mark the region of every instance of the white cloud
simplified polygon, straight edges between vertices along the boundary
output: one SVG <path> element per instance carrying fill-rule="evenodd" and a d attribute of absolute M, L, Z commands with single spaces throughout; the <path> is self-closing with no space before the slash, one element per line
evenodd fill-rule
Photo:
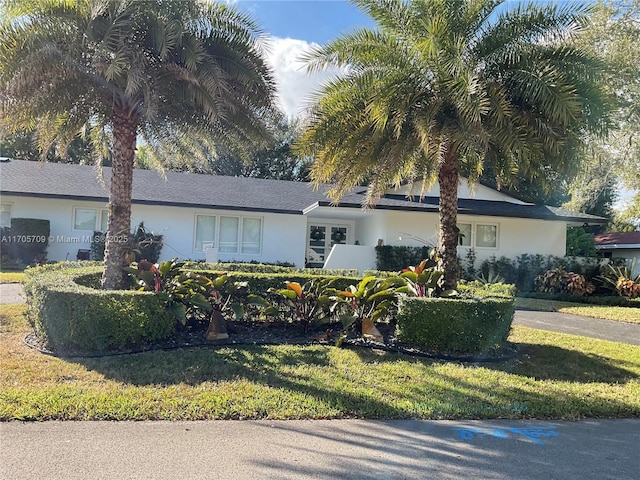
<path fill-rule="evenodd" d="M 290 117 L 304 117 L 313 93 L 317 91 L 321 83 L 336 75 L 338 70 L 326 71 L 311 75 L 307 73 L 305 66 L 300 57 L 311 48 L 317 45 L 302 40 L 287 38 L 280 38 L 272 37 L 269 42 L 270 46 L 267 58 L 273 69 L 281 108 Z"/>

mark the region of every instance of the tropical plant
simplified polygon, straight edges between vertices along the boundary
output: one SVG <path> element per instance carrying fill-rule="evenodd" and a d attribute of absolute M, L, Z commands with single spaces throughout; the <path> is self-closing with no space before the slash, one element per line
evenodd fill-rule
<path fill-rule="evenodd" d="M 290 318 L 295 322 L 301 324 L 306 332 L 311 327 L 317 325 L 330 322 L 332 314 L 330 307 L 332 303 L 331 299 L 337 294 L 337 290 L 330 285 L 335 281 L 332 279 L 324 279 L 314 278 L 301 285 L 300 283 L 285 281 L 286 289 L 270 289 L 270 292 L 278 294 L 282 299 L 281 305 L 284 307 L 286 316 Z"/>
<path fill-rule="evenodd" d="M 421 297 L 443 297 L 454 296 L 458 293 L 453 289 L 442 291 L 439 287 L 439 282 L 444 273 L 434 265 L 427 267 L 429 260 L 423 260 L 418 266 L 411 266 L 401 272 L 400 277 L 406 280 L 407 286 L 396 289 L 396 293 L 407 293 L 412 296 Z"/>
<path fill-rule="evenodd" d="M 43 158 L 54 144 L 64 151 L 79 131 L 90 131 L 97 161 L 101 158 L 99 148 L 111 137 L 113 147 L 107 239 L 102 284 L 105 289 L 123 288 L 127 281 L 122 269 L 127 265 L 131 211 L 131 194 L 134 159 L 137 143 L 142 138 L 151 159 L 208 152 L 222 146 L 241 153 L 267 136 L 261 116 L 270 110 L 274 86 L 270 70 L 264 60 L 261 33 L 254 21 L 227 4 L 192 0 L 161 1 L 115 0 L 16 0 L 0 4 L 0 128 L 12 132 L 34 129 Z"/>
<path fill-rule="evenodd" d="M 640 297 L 640 274 L 634 277 L 633 273 L 635 269 L 636 259 L 634 258 L 629 266 L 623 265 L 607 265 L 608 271 L 599 278 L 604 287 L 615 292 L 620 296 L 632 298 L 636 298 Z"/>
<path fill-rule="evenodd" d="M 587 281 L 584 276 L 573 272 L 568 272 L 561 267 L 553 269 L 549 270 L 543 274 L 536 277 L 535 282 L 536 291 L 550 293 L 568 293 L 572 295 L 584 296 L 595 292 L 595 287 L 592 283 Z"/>
<path fill-rule="evenodd" d="M 312 50 L 306 57 L 309 71 L 340 67 L 343 75 L 325 84 L 318 94 L 305 129 L 298 143 L 298 151 L 317 157 L 311 173 L 315 184 L 334 184 L 329 193 L 335 202 L 354 187 L 366 183 L 365 204 L 373 204 L 384 195 L 390 184 L 418 182 L 421 193 L 437 181 L 440 189 L 438 254 L 445 288 L 455 288 L 459 275 L 457 259 L 457 192 L 461 173 L 476 182 L 486 163 L 492 167 L 500 185 L 514 182 L 517 176 L 534 176 L 546 169 L 569 172 L 577 165 L 571 149 L 583 132 L 600 133 L 606 129 L 607 100 L 599 83 L 601 63 L 571 42 L 587 21 L 590 7 L 573 2 L 558 4 L 554 2 L 504 3 L 498 0 L 353 0 L 356 4 L 377 22 L 377 30 L 361 29 Z"/>
<path fill-rule="evenodd" d="M 229 273 L 225 273 L 212 280 L 212 288 L 209 294 L 209 299 L 213 309 L 224 314 L 228 314 L 232 312 L 234 317 L 238 320 L 244 319 L 245 314 L 245 306 L 249 305 L 268 308 L 270 305 L 264 298 L 258 295 L 249 293 L 248 282 L 236 281 Z M 275 313 L 272 308 L 263 313 L 270 314 Z"/>
<path fill-rule="evenodd" d="M 164 302 L 167 308 L 182 325 L 186 324 L 188 315 L 201 315 L 212 311 L 212 306 L 208 299 L 209 293 L 214 283 L 205 276 L 184 269 L 185 263 L 173 259 L 159 264 L 154 264 L 145 260 L 132 264 L 124 269 L 129 275 L 138 291 L 149 291 L 156 292 Z"/>
<path fill-rule="evenodd" d="M 343 330 L 337 342 L 339 346 L 347 336 L 350 327 L 360 327 L 364 333 L 372 328 L 375 322 L 391 315 L 394 311 L 397 305 L 396 291 L 401 287 L 406 286 L 406 280 L 399 277 L 394 277 L 382 279 L 377 279 L 374 275 L 363 278 L 357 285 L 350 285 L 346 290 L 338 291 L 332 298 L 333 304 L 330 308 L 338 314 L 343 326 Z"/>

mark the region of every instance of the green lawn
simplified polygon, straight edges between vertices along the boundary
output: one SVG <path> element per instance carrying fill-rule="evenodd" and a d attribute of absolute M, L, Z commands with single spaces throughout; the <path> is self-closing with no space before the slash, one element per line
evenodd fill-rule
<path fill-rule="evenodd" d="M 640 417 L 640 348 L 633 346 L 517 327 L 509 339 L 521 345 L 524 353 L 515 360 L 499 364 L 471 365 L 429 360 L 368 350 L 354 350 L 323 346 L 296 347 L 284 346 L 205 348 L 167 351 L 89 359 L 67 360 L 43 355 L 24 346 L 23 339 L 28 330 L 20 305 L 0 306 L 0 385 L 0 420 L 96 420 L 194 419 L 395 418 L 529 418 Z"/>
<path fill-rule="evenodd" d="M 3 283 L 20 283 L 23 281 L 24 277 L 24 273 L 22 272 L 0 272 L 0 284 Z"/>
<path fill-rule="evenodd" d="M 624 322 L 640 324 L 640 308 L 609 306 L 587 305 L 586 304 L 558 301 L 541 299 L 517 297 L 515 301 L 515 307 L 533 310 L 543 311 L 558 312 L 583 316 Z"/>

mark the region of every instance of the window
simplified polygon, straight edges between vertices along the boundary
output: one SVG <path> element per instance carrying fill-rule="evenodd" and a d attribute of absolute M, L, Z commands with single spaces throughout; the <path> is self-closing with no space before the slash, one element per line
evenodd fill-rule
<path fill-rule="evenodd" d="M 486 224 L 465 223 L 456 225 L 459 229 L 458 246 L 466 247 L 489 248 L 497 248 L 498 226 L 495 224 Z"/>
<path fill-rule="evenodd" d="M 79 208 L 75 209 L 74 222 L 74 229 L 79 230 L 94 231 L 96 224 L 96 219 L 97 213 L 95 209 L 88 209 Z"/>
<path fill-rule="evenodd" d="M 220 217 L 219 251 L 221 253 L 237 253 L 238 249 L 238 239 L 239 217 Z"/>
<path fill-rule="evenodd" d="M 107 210 L 103 210 L 101 212 L 101 216 L 99 232 L 106 233 L 108 228 L 108 212 Z"/>
<path fill-rule="evenodd" d="M 195 251 L 203 251 L 207 245 L 203 244 L 215 245 L 216 218 L 215 216 L 201 215 L 196 215 L 196 224 L 195 247 Z"/>
<path fill-rule="evenodd" d="M 261 219 L 257 218 L 243 218 L 242 227 L 242 254 L 260 254 L 261 238 Z"/>
<path fill-rule="evenodd" d="M 475 243 L 477 247 L 488 247 L 493 248 L 497 247 L 497 225 L 487 225 L 477 224 L 476 227 L 476 241 Z"/>
<path fill-rule="evenodd" d="M 78 208 L 75 208 L 74 211 L 73 227 L 75 230 L 96 231 L 106 232 L 107 228 L 108 211 L 104 209 Z"/>
<path fill-rule="evenodd" d="M 11 221 L 11 204 L 0 204 L 0 227 L 10 227 Z"/>
<path fill-rule="evenodd" d="M 458 246 L 471 246 L 471 240 L 472 224 L 458 224 L 459 233 L 458 242 Z"/>
<path fill-rule="evenodd" d="M 196 215 L 196 227 L 194 247 L 194 251 L 203 251 L 208 247 L 216 246 L 219 253 L 261 254 L 262 240 L 262 218 L 241 217 Z"/>

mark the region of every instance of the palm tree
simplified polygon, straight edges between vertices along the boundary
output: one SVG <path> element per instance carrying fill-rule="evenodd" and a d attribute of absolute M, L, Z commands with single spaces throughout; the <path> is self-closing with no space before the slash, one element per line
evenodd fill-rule
<path fill-rule="evenodd" d="M 158 156 L 189 152 L 191 144 L 201 148 L 223 145 L 231 148 L 260 141 L 266 133 L 261 117 L 271 106 L 274 87 L 271 73 L 263 58 L 262 34 L 252 19 L 225 5 L 191 0 L 166 1 L 110 0 L 17 0 L 0 4 L 0 127 L 12 131 L 36 129 L 39 148 L 45 154 L 55 145 L 63 150 L 79 132 L 90 129 L 97 157 L 106 137 L 113 149 L 105 265 L 102 283 L 104 289 L 122 288 L 126 280 L 122 268 L 128 260 L 133 166 L 137 142 L 141 140 Z"/>
<path fill-rule="evenodd" d="M 454 288 L 459 278 L 457 262 L 457 191 L 461 173 L 475 183 L 486 164 L 491 166 L 500 184 L 510 182 L 519 175 L 531 176 L 549 168 L 564 171 L 576 166 L 570 151 L 582 132 L 601 132 L 605 127 L 606 99 L 597 84 L 599 63 L 570 43 L 587 19 L 588 9 L 569 1 L 561 6 L 551 2 L 503 5 L 497 0 L 352 0 L 377 22 L 377 29 L 360 29 L 312 50 L 305 58 L 310 72 L 336 66 L 345 72 L 323 86 L 316 99 L 297 149 L 317 157 L 311 173 L 315 183 L 333 183 L 330 193 L 335 203 L 355 185 L 368 184 L 365 203 L 372 206 L 393 183 L 420 182 L 421 194 L 437 181 L 440 186 L 438 251 L 446 288 Z"/>

